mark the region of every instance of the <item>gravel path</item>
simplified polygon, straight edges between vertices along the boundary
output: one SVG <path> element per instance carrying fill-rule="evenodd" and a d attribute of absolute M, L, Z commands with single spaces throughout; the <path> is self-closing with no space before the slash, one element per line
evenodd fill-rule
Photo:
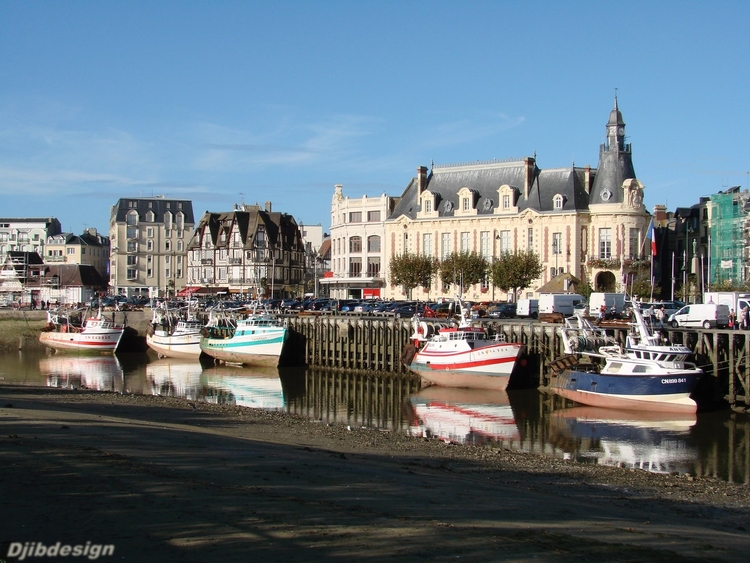
<path fill-rule="evenodd" d="M 207 562 L 242 561 L 524 561 L 748 561 L 750 548 L 750 486 L 718 481 L 575 463 L 489 447 L 452 445 L 382 431 L 313 422 L 293 415 L 169 398 L 27 387 L 0 387 L 0 510 L 3 515 L 0 542 L 93 543 L 116 545 L 115 557 L 102 560 Z"/>

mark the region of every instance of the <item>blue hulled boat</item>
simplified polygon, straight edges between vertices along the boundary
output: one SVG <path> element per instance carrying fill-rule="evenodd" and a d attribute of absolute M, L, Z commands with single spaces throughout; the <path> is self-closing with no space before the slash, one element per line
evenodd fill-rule
<path fill-rule="evenodd" d="M 633 310 L 634 320 L 624 348 L 619 345 L 602 329 L 581 316 L 570 317 L 560 330 L 567 356 L 558 361 L 550 376 L 549 388 L 557 394 L 582 404 L 601 407 L 628 409 L 645 409 L 666 412 L 696 412 L 697 406 L 691 395 L 704 372 L 693 363 L 686 360 L 693 354 L 687 346 L 670 344 L 644 319 L 637 305 Z"/>

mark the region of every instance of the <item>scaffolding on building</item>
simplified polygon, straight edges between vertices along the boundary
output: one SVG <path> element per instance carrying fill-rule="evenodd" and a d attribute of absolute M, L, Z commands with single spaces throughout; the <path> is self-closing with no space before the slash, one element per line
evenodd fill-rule
<path fill-rule="evenodd" d="M 726 191 L 710 196 L 711 211 L 709 217 L 709 275 L 711 285 L 725 282 L 734 285 L 744 284 L 746 280 L 745 263 L 745 254 L 746 242 L 745 229 L 750 209 L 750 192 L 740 192 L 740 187 L 736 186 Z"/>

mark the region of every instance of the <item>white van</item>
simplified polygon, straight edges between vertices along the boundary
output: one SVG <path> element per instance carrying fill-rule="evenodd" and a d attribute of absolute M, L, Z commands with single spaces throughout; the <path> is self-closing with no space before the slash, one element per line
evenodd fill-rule
<path fill-rule="evenodd" d="M 728 327 L 729 319 L 729 306 L 720 304 L 710 303 L 708 304 L 695 304 L 687 305 L 683 307 L 669 317 L 669 323 L 674 327 L 702 327 L 706 329 L 715 328 L 724 328 Z"/>
<path fill-rule="evenodd" d="M 589 314 L 592 316 L 598 316 L 600 310 L 603 304 L 607 313 L 612 313 L 612 308 L 614 305 L 616 315 L 621 315 L 625 307 L 625 293 L 614 293 L 592 292 L 589 297 Z"/>
<path fill-rule="evenodd" d="M 538 317 L 539 309 L 539 299 L 529 299 L 523 298 L 518 300 L 516 312 L 516 316 L 521 317 L 531 317 L 535 318 Z"/>
<path fill-rule="evenodd" d="M 564 316 L 569 315 L 573 316 L 576 305 L 585 304 L 586 300 L 582 295 L 576 294 L 540 294 L 538 306 L 538 310 L 539 314 L 546 314 L 559 313 Z"/>

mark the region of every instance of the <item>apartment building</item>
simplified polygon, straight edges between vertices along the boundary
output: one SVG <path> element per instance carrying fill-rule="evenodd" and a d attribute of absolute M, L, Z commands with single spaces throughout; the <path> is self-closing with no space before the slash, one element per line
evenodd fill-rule
<path fill-rule="evenodd" d="M 187 245 L 192 235 L 195 224 L 191 201 L 156 196 L 145 198 L 122 198 L 111 208 L 109 233 L 110 243 L 110 291 L 127 296 L 141 295 L 148 297 L 156 297 L 175 293 L 184 286 L 187 278 L 186 255 Z"/>
<path fill-rule="evenodd" d="M 43 259 L 46 264 L 66 264 L 89 265 L 93 267 L 105 281 L 109 279 L 110 238 L 97 232 L 97 228 L 88 228 L 80 236 L 72 233 L 60 233 L 47 238 Z"/>
<path fill-rule="evenodd" d="M 0 263 L 4 263 L 8 252 L 35 252 L 41 256 L 44 256 L 45 243 L 50 236 L 56 235 L 62 232 L 61 224 L 59 220 L 53 217 L 43 217 L 41 218 L 0 218 Z"/>
<path fill-rule="evenodd" d="M 206 212 L 198 222 L 187 247 L 187 286 L 184 293 L 241 294 L 253 298 L 288 297 L 301 295 L 305 289 L 305 247 L 299 227 L 291 215 L 272 211 L 271 203 L 266 201 L 265 210 L 256 205 L 242 205 L 229 212 Z"/>
<path fill-rule="evenodd" d="M 382 267 L 384 261 L 385 221 L 396 208 L 399 198 L 388 196 L 352 198 L 343 195 L 343 185 L 339 184 L 334 187 L 331 209 L 331 235 L 330 258 L 331 268 L 320 281 L 320 286 L 330 296 L 336 298 L 356 298 L 381 297 L 386 284 L 385 273 Z"/>

